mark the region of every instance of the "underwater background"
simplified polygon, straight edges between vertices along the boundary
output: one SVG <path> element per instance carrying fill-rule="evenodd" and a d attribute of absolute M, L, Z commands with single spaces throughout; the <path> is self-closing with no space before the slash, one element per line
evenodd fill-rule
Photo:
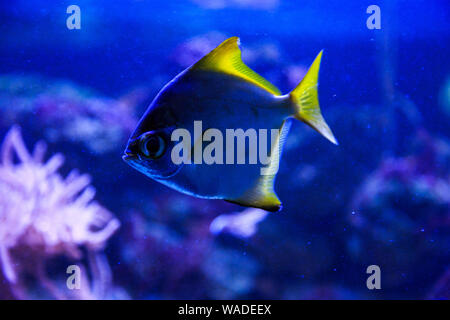
<path fill-rule="evenodd" d="M 449 1 L 202 0 L 66 1 L 36 1 L 14 0 L 0 2 L 0 189 L 0 299 L 448 299 L 450 295 L 450 48 Z M 172 78 L 230 36 L 240 36 L 244 62 L 287 93 L 297 85 L 320 50 L 324 49 L 320 75 L 319 93 L 322 112 L 341 145 L 335 147 L 303 123 L 294 123 L 287 141 L 275 187 L 284 207 L 280 213 L 268 213 L 216 200 L 202 200 L 178 193 L 148 178 L 126 165 L 121 157 L 131 131 L 158 91 Z M 375 264 L 381 269 L 381 290 L 368 290 L 366 268 Z M 81 11 L 81 29 L 67 29 L 68 5 L 78 5 Z M 381 29 L 369 29 L 366 24 L 370 4 L 380 6 Z M 71 273 L 69 265 L 82 271 L 80 290 L 71 290 L 66 282 Z"/>

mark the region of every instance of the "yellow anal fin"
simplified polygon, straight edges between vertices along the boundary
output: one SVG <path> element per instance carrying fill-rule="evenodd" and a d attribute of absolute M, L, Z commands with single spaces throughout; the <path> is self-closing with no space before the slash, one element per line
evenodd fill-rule
<path fill-rule="evenodd" d="M 239 37 L 233 37 L 226 40 L 196 63 L 190 67 L 190 71 L 203 70 L 224 73 L 238 77 L 256 85 L 275 95 L 281 95 L 281 92 L 271 83 L 244 64 L 241 58 L 241 52 L 239 48 Z"/>
<path fill-rule="evenodd" d="M 284 121 L 281 127 L 279 136 L 271 150 L 271 160 L 267 168 L 262 168 L 261 174 L 253 187 L 244 193 L 244 195 L 236 199 L 230 199 L 226 201 L 245 206 L 258 208 L 273 212 L 280 211 L 282 207 L 281 202 L 275 192 L 274 187 L 275 178 L 278 171 L 279 165 L 284 144 L 291 125 L 290 119 Z"/>
<path fill-rule="evenodd" d="M 258 179 L 254 187 L 245 192 L 242 196 L 236 199 L 227 199 L 227 201 L 248 207 L 253 207 L 262 209 L 268 211 L 275 212 L 281 210 L 281 202 L 275 192 L 274 189 L 275 174 L 271 175 L 261 175 Z"/>
<path fill-rule="evenodd" d="M 271 212 L 277 212 L 281 210 L 282 206 L 281 202 L 280 201 L 276 195 L 274 196 L 276 197 L 267 198 L 269 197 L 259 198 L 255 197 L 255 198 L 238 199 L 234 200 L 229 200 L 225 199 L 226 201 L 243 206 L 248 207 L 252 207 L 262 209 Z"/>

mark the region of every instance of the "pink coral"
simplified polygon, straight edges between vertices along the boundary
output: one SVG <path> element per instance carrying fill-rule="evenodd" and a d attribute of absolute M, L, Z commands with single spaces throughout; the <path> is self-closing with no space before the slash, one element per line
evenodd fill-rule
<path fill-rule="evenodd" d="M 31 115 L 35 120 L 29 129 L 36 130 L 36 124 L 40 124 L 40 134 L 48 141 L 55 142 L 69 142 L 81 145 L 96 155 L 117 151 L 117 147 L 122 145 L 136 125 L 137 119 L 134 114 L 134 108 L 147 99 L 149 93 L 136 90 L 118 99 L 114 99 L 106 97 L 68 81 L 53 79 L 37 76 L 27 76 L 10 74 L 0 76 L 0 90 L 2 94 L 0 101 L 0 125 L 9 125 L 13 122 L 20 123 L 26 123 Z"/>
<path fill-rule="evenodd" d="M 0 179 L 0 266 L 6 279 L 12 284 L 17 283 L 19 271 L 10 251 L 19 248 L 24 248 L 39 256 L 41 260 L 57 255 L 64 255 L 72 259 L 81 259 L 82 253 L 79 246 L 84 246 L 90 252 L 95 252 L 101 249 L 110 236 L 118 229 L 119 223 L 108 210 L 93 201 L 95 190 L 90 185 L 90 178 L 86 175 L 81 175 L 75 170 L 70 173 L 65 179 L 57 172 L 64 160 L 62 155 L 56 154 L 45 163 L 43 159 L 46 148 L 45 144 L 41 142 L 36 144 L 34 151 L 30 154 L 24 144 L 18 127 L 14 127 L 8 132 L 1 148 Z"/>
<path fill-rule="evenodd" d="M 242 211 L 229 214 L 224 214 L 220 215 L 213 220 L 210 226 L 210 231 L 216 235 L 225 232 L 229 233 L 237 237 L 244 238 L 248 238 L 252 236 L 256 233 L 258 223 L 262 222 L 267 216 L 269 212 L 259 209 L 253 208 L 249 208 Z"/>

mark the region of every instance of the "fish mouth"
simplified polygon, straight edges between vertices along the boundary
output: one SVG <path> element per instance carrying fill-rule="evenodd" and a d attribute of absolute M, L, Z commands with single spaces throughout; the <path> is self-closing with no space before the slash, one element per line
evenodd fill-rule
<path fill-rule="evenodd" d="M 134 153 L 131 147 L 133 146 L 128 145 L 126 149 L 125 149 L 123 153 L 122 158 L 125 162 L 128 162 L 134 160 L 139 160 L 139 158 L 135 151 Z"/>
<path fill-rule="evenodd" d="M 131 160 L 136 160 L 139 158 L 135 155 L 126 153 L 122 155 L 122 159 L 126 162 L 133 161 Z"/>

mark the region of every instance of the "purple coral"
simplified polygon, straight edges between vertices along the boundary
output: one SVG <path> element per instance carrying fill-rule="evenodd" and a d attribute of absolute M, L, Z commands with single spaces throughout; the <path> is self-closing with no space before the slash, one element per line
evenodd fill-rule
<path fill-rule="evenodd" d="M 257 229 L 257 224 L 264 220 L 269 213 L 260 209 L 253 208 L 249 208 L 239 212 L 228 214 L 223 214 L 215 218 L 212 222 L 210 226 L 210 231 L 216 235 L 225 232 L 229 233 L 240 238 L 248 238 L 252 236 L 256 233 Z"/>
<path fill-rule="evenodd" d="M 349 210 L 349 218 L 354 233 L 347 243 L 350 253 L 364 264 L 374 261 L 385 269 L 385 280 L 391 287 L 415 284 L 422 279 L 434 276 L 424 272 L 425 268 L 412 268 L 412 266 L 432 260 L 436 263 L 448 264 L 450 217 L 450 177 L 448 164 L 450 159 L 450 145 L 447 140 L 435 137 L 423 130 L 419 130 L 415 139 L 417 151 L 412 155 L 384 160 L 376 171 L 367 178 L 353 197 Z M 430 289 L 423 287 L 423 294 Z M 362 253 L 371 252 L 369 257 Z"/>
<path fill-rule="evenodd" d="M 43 161 L 46 145 L 41 142 L 37 143 L 31 155 L 23 142 L 19 128 L 14 126 L 8 133 L 1 148 L 0 181 L 0 266 L 7 281 L 14 287 L 20 281 L 19 276 L 26 264 L 14 259 L 13 251 L 30 252 L 32 256 L 37 256 L 40 264 L 47 258 L 62 254 L 71 259 L 82 259 L 81 246 L 87 248 L 88 252 L 93 254 L 92 262 L 101 260 L 96 254 L 119 226 L 118 220 L 114 218 L 110 212 L 94 201 L 95 190 L 90 185 L 90 178 L 86 175 L 80 175 L 75 169 L 65 179 L 57 172 L 64 160 L 62 155 L 56 154 L 47 161 Z M 45 267 L 40 271 L 42 284 L 48 288 L 53 287 L 45 276 Z M 55 293 L 55 297 L 62 297 Z"/>
<path fill-rule="evenodd" d="M 27 123 L 31 113 L 35 120 L 30 127 L 30 130 L 36 130 L 36 124 L 40 124 L 38 130 L 47 141 L 58 142 L 69 142 L 82 145 L 92 153 L 97 155 L 116 151 L 117 146 L 121 146 L 134 128 L 137 120 L 134 114 L 134 107 L 147 97 L 139 90 L 130 93 L 126 96 L 118 99 L 114 99 L 93 94 L 87 89 L 80 87 L 73 83 L 65 81 L 49 79 L 35 76 L 31 77 L 12 75 L 0 76 L 0 90 L 2 94 L 0 101 L 0 125 L 8 125 L 12 122 L 21 123 Z"/>

